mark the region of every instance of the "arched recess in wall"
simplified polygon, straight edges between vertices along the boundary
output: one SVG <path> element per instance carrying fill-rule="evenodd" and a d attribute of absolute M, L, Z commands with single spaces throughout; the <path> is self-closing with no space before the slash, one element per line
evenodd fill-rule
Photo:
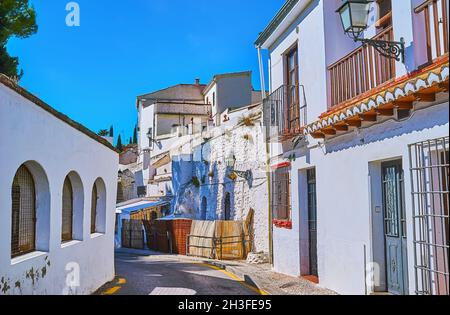
<path fill-rule="evenodd" d="M 102 234 L 106 233 L 106 186 L 102 178 L 98 178 L 95 182 L 92 189 L 91 204 L 91 234 L 98 233 Z"/>
<path fill-rule="evenodd" d="M 232 219 L 231 216 L 231 195 L 228 191 L 225 195 L 224 204 L 224 220 L 227 221 Z"/>
<path fill-rule="evenodd" d="M 61 232 L 62 242 L 67 242 L 73 240 L 83 241 L 84 204 L 84 191 L 82 182 L 80 176 L 75 171 L 71 171 L 65 178 L 62 189 L 62 215 L 61 226 L 62 230 Z"/>
<path fill-rule="evenodd" d="M 42 166 L 38 163 L 34 161 L 28 161 L 21 165 L 17 170 L 11 184 L 11 243 L 11 257 L 17 257 L 35 251 L 49 251 L 50 229 L 50 192 L 48 178 Z"/>
<path fill-rule="evenodd" d="M 117 189 L 117 198 L 116 203 L 121 203 L 125 201 L 124 196 L 124 190 L 122 182 L 118 182 Z"/>
<path fill-rule="evenodd" d="M 202 220 L 206 220 L 207 218 L 207 199 L 208 198 L 204 197 L 203 196 L 201 206 L 201 210 L 200 219 Z"/>

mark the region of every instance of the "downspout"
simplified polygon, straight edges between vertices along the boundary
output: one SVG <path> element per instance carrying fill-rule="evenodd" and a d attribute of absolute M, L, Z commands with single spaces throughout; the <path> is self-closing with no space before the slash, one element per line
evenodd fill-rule
<path fill-rule="evenodd" d="M 265 100 L 267 96 L 266 94 L 265 83 L 264 68 L 261 51 L 261 45 L 257 46 L 259 65 L 261 86 L 262 100 L 263 105 L 262 118 L 263 126 L 262 126 L 265 130 L 266 154 L 266 173 L 268 189 L 268 223 L 269 231 L 268 229 L 269 241 L 269 263 L 273 266 L 274 257 L 273 252 L 273 226 L 272 222 L 273 220 L 272 216 L 271 201 L 271 186 L 270 157 L 270 150 L 269 135 L 268 131 L 270 126 L 265 126 L 264 107 Z"/>
<path fill-rule="evenodd" d="M 258 56 L 259 65 L 260 79 L 261 89 L 262 97 L 263 102 L 267 95 L 266 96 L 265 82 L 264 67 L 263 63 L 261 50 L 261 46 L 257 46 Z"/>

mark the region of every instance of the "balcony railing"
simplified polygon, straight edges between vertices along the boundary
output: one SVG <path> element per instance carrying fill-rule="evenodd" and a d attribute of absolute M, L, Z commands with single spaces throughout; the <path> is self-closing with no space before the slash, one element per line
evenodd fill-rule
<path fill-rule="evenodd" d="M 395 78 L 395 60 L 387 58 L 383 56 L 371 46 L 363 45 L 332 65 L 328 68 L 331 87 L 330 95 L 331 107 L 339 105 L 375 88 L 380 85 L 390 80 Z M 393 41 L 393 27 L 389 27 L 372 39 L 387 41 Z"/>
<path fill-rule="evenodd" d="M 293 137 L 302 133 L 303 129 L 307 122 L 306 102 L 304 97 L 300 98 L 300 95 L 304 95 L 304 91 L 300 92 L 300 86 L 298 85 L 293 86 L 283 85 L 272 93 L 269 97 L 264 100 L 264 110 L 265 124 L 268 129 L 268 133 L 269 139 L 280 138 L 286 138 Z"/>
<path fill-rule="evenodd" d="M 448 31 L 448 13 L 447 0 L 426 0 L 414 10 L 416 14 L 423 14 L 425 26 L 426 44 L 428 62 L 431 62 L 435 59 L 449 52 Z"/>

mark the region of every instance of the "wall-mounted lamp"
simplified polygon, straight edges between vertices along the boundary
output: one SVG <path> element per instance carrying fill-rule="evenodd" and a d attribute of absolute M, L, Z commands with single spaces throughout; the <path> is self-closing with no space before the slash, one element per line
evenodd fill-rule
<path fill-rule="evenodd" d="M 344 32 L 356 41 L 369 45 L 375 48 L 382 56 L 404 62 L 405 46 L 404 40 L 402 37 L 400 42 L 392 41 L 377 40 L 361 38 L 361 36 L 368 26 L 368 20 L 370 11 L 370 7 L 373 0 L 346 0 L 343 4 L 336 12 L 339 13 L 344 30 Z"/>
<path fill-rule="evenodd" d="M 244 171 L 239 171 L 235 170 L 236 158 L 234 154 L 233 153 L 229 153 L 231 154 L 226 158 L 226 164 L 228 168 L 238 176 L 247 180 L 251 177 L 251 172 L 250 170 Z"/>

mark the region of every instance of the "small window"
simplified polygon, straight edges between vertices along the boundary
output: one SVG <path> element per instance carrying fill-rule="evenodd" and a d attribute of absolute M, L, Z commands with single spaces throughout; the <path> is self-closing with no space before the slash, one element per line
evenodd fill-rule
<path fill-rule="evenodd" d="M 280 168 L 274 171 L 272 175 L 272 204 L 273 218 L 276 220 L 284 220 L 288 221 L 291 219 L 290 190 L 290 168 L 284 167 L 285 168 Z"/>
<path fill-rule="evenodd" d="M 11 256 L 15 257 L 35 251 L 36 229 L 36 203 L 35 184 L 32 175 L 26 166 L 21 166 L 18 170 L 13 181 L 11 195 L 12 193 L 12 223 Z"/>
<path fill-rule="evenodd" d="M 216 102 L 216 94 L 214 91 L 212 97 L 213 101 L 212 99 L 212 105 L 215 106 Z"/>
<path fill-rule="evenodd" d="M 391 0 L 379 0 L 377 1 L 379 8 L 379 18 L 377 22 L 376 23 L 376 27 L 382 30 L 388 27 L 392 26 L 392 7 Z"/>
<path fill-rule="evenodd" d="M 70 178 L 66 177 L 63 188 L 62 207 L 62 241 L 67 242 L 73 240 L 73 193 L 72 184 Z"/>
<path fill-rule="evenodd" d="M 97 186 L 95 182 L 92 190 L 91 205 L 91 234 L 93 234 L 97 232 L 96 220 L 97 218 L 97 205 L 98 201 Z"/>

